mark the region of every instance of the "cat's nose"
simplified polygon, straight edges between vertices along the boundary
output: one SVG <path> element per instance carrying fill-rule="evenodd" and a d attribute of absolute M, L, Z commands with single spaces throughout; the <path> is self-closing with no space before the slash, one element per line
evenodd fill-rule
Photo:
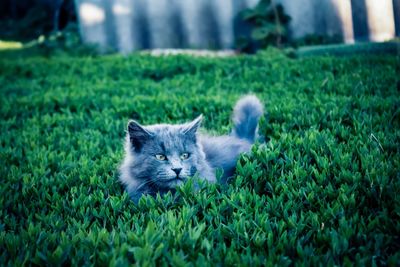
<path fill-rule="evenodd" d="M 170 168 L 177 174 L 175 175 L 179 175 L 182 169 L 183 168 Z"/>

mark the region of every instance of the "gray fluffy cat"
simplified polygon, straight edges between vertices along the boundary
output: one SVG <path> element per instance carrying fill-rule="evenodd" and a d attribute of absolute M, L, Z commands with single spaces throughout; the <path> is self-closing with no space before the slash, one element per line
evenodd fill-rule
<path fill-rule="evenodd" d="M 125 143 L 125 157 L 120 167 L 120 181 L 125 185 L 126 189 L 133 201 L 137 203 L 140 197 L 144 194 L 156 195 L 158 193 L 162 194 L 172 190 L 197 173 L 199 177 L 212 182 L 216 182 L 215 171 L 218 167 L 224 170 L 223 182 L 233 175 L 238 157 L 241 153 L 249 151 L 256 138 L 258 121 L 263 112 L 263 107 L 258 98 L 250 94 L 240 99 L 235 106 L 233 114 L 234 129 L 230 135 L 218 136 L 209 136 L 197 133 L 203 116 L 200 116 L 190 123 L 174 125 L 166 124 L 161 124 L 146 126 L 142 126 L 135 121 L 131 120 L 128 125 L 128 130 Z"/>

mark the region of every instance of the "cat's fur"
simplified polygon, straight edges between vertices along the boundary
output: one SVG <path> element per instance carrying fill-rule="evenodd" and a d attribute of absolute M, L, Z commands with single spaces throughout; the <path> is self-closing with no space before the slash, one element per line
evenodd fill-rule
<path fill-rule="evenodd" d="M 234 174 L 237 158 L 241 153 L 249 151 L 256 138 L 258 121 L 263 112 L 263 106 L 255 95 L 249 95 L 240 99 L 235 106 L 233 114 L 234 129 L 230 135 L 218 136 L 209 136 L 197 133 L 202 119 L 202 115 L 189 123 L 176 125 L 162 124 L 143 126 L 133 120 L 129 122 L 125 145 L 125 157 L 120 167 L 120 180 L 125 186 L 128 193 L 136 203 L 143 194 L 157 195 L 170 191 L 197 173 L 200 178 L 215 182 L 215 170 L 220 167 L 224 172 L 222 179 L 225 181 Z M 165 155 L 166 160 L 158 160 L 155 155 Z M 183 161 L 182 157 L 183 153 L 188 153 L 189 157 Z"/>

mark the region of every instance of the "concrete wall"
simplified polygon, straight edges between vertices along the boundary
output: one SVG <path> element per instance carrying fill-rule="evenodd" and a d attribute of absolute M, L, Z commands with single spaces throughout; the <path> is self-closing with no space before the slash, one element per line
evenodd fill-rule
<path fill-rule="evenodd" d="M 243 25 L 237 23 L 239 12 L 245 8 L 255 6 L 259 0 L 75 0 L 79 16 L 81 33 L 84 41 L 88 43 L 95 43 L 103 48 L 110 47 L 125 53 L 141 49 L 158 48 L 233 48 L 234 42 L 239 32 L 243 30 Z M 350 43 L 357 41 L 383 41 L 393 38 L 400 30 L 400 0 L 273 0 L 284 5 L 285 10 L 291 17 L 290 32 L 293 38 L 297 38 L 310 34 L 341 36 L 345 42 Z"/>
<path fill-rule="evenodd" d="M 357 41 L 384 41 L 393 38 L 395 35 L 395 16 L 396 11 L 398 15 L 399 10 L 394 9 L 393 2 L 399 1 L 385 0 L 352 0 L 352 9 L 355 37 Z"/>
<path fill-rule="evenodd" d="M 279 2 L 283 4 L 285 10 L 292 18 L 290 26 L 291 34 L 293 38 L 299 38 L 308 35 L 313 34 L 333 36 L 341 36 L 345 42 L 350 43 L 354 42 L 351 2 L 347 0 L 280 0 Z"/>

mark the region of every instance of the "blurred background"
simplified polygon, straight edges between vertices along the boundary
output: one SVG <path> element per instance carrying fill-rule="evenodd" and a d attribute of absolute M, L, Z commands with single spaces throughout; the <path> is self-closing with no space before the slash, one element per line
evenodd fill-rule
<path fill-rule="evenodd" d="M 7 40 L 14 40 L 29 41 L 41 35 L 45 35 L 55 31 L 59 31 L 65 29 L 70 24 L 74 24 L 77 22 L 76 11 L 74 0 L 0 0 L 0 25 L 1 29 L 0 34 L 0 39 Z"/>
<path fill-rule="evenodd" d="M 149 49 L 183 48 L 190 49 L 226 49 L 243 52 L 253 52 L 260 48 L 271 46 L 283 47 L 322 44 L 366 42 L 382 42 L 395 39 L 400 33 L 400 0 L 242 0 L 29 0 L 1 0 L 0 5 L 0 39 L 3 45 L 14 46 L 43 44 L 51 46 L 53 42 L 71 47 L 81 43 L 94 45 L 104 52 L 109 51 L 127 53 L 138 50 Z"/>

